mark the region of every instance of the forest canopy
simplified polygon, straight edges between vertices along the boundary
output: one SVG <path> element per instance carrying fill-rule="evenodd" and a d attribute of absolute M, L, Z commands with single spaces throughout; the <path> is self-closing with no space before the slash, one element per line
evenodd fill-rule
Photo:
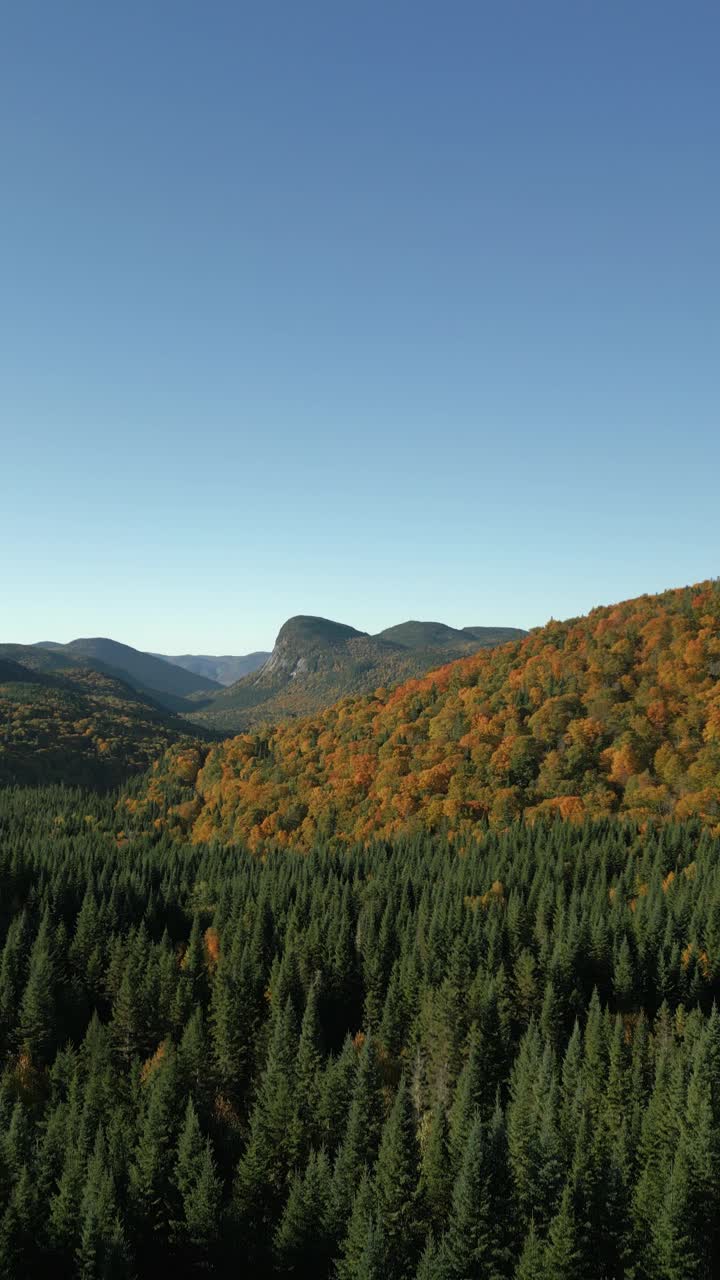
<path fill-rule="evenodd" d="M 693 1280 L 720 1275 L 720 1237 L 720 842 L 695 821 L 642 832 L 630 823 L 519 825 L 475 843 L 423 838 L 302 854 L 277 848 L 259 858 L 219 845 L 185 845 L 154 830 L 117 843 L 113 800 L 62 789 L 0 790 L 0 1273 L 9 1276 L 122 1277 L 206 1273 L 271 1277 L 409 1280 Z"/>
<path fill-rule="evenodd" d="M 318 838 L 336 837 L 347 842 L 433 831 L 455 838 L 485 824 L 498 830 L 523 815 L 529 821 L 555 815 L 574 821 L 617 815 L 642 824 L 697 817 L 712 829 L 720 829 L 720 581 L 709 582 L 594 610 L 587 617 L 547 624 L 522 640 L 476 654 L 394 688 L 342 700 L 322 714 L 244 734 L 206 751 L 171 750 L 155 767 L 148 785 L 129 807 L 196 841 L 244 842 L 256 849 L 269 839 L 288 846 L 310 848 Z"/>

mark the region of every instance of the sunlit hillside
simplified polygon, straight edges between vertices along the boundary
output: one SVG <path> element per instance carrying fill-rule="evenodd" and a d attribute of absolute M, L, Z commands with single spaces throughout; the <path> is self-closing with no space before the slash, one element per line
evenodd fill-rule
<path fill-rule="evenodd" d="M 320 715 L 237 737 L 211 749 L 172 750 L 157 764 L 143 796 L 131 805 L 151 806 L 159 824 L 190 831 L 195 840 L 247 841 L 252 848 L 268 838 L 308 848 L 318 835 L 357 840 L 423 830 L 441 830 L 453 836 L 485 823 L 501 828 L 523 814 L 530 820 L 553 814 L 572 820 L 618 813 L 643 822 L 696 816 L 711 827 L 720 827 L 720 582 L 716 580 L 593 610 L 587 617 L 549 623 L 522 640 L 459 661 L 396 687 L 342 700 Z"/>

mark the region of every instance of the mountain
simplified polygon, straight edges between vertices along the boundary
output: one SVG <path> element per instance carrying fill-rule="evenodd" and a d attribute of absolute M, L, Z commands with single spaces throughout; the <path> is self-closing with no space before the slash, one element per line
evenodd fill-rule
<path fill-rule="evenodd" d="M 254 848 L 267 839 L 308 848 L 318 838 L 333 837 L 348 841 L 440 830 L 454 839 L 488 825 L 501 829 L 523 815 L 529 820 L 558 816 L 576 821 L 618 815 L 642 824 L 695 818 L 720 834 L 720 579 L 593 610 L 587 617 L 549 623 L 520 640 L 468 657 L 395 687 L 344 699 L 320 714 L 243 735 L 206 751 L 203 767 L 190 779 L 184 762 L 178 771 L 172 750 L 157 767 L 147 799 L 164 805 L 167 826 L 190 830 L 194 840 L 244 841 Z M 176 815 L 176 804 L 193 800 L 192 819 L 184 827 Z"/>
<path fill-rule="evenodd" d="M 273 721 L 321 710 L 346 695 L 368 692 L 426 672 L 441 661 L 450 661 L 506 639 L 526 634 L 513 628 L 477 628 L 474 636 L 439 623 L 409 621 L 375 635 L 320 617 L 301 615 L 288 619 L 279 632 L 271 655 L 262 667 L 214 696 L 200 709 L 189 714 L 193 722 L 228 731 L 240 731 L 262 721 Z"/>
<path fill-rule="evenodd" d="M 497 645 L 524 636 L 527 632 L 517 628 L 465 627 L 460 630 L 435 622 L 408 621 L 380 632 L 376 638 L 383 639 L 407 648 L 417 649 L 448 648 L 466 648 L 473 651 L 479 646 L 471 644 L 473 640 L 479 641 L 483 647 Z"/>
<path fill-rule="evenodd" d="M 188 725 L 126 683 L 92 667 L 68 666 L 57 672 L 37 649 L 36 667 L 26 666 L 0 653 L 0 784 L 46 784 L 58 781 L 66 785 L 105 789 L 115 787 L 133 774 L 141 772 L 172 743 L 191 751 L 198 738 Z M 5 649 L 24 646 L 1 646 Z"/>
<path fill-rule="evenodd" d="M 193 710 L 192 703 L 205 699 L 222 688 L 219 683 L 201 674 L 189 671 L 154 656 L 108 638 L 87 638 L 73 640 L 67 644 L 48 642 L 33 647 L 43 655 L 50 654 L 56 664 L 53 669 L 60 670 L 67 666 L 89 666 L 125 681 L 138 691 L 146 693 L 170 709 L 180 711 Z M 32 646 L 0 646 L 0 654 L 6 649 L 28 649 Z M 41 656 L 42 669 L 46 669 L 50 659 Z M 27 655 L 17 659 L 27 664 Z"/>
<path fill-rule="evenodd" d="M 476 626 L 467 626 L 462 628 L 462 634 L 483 641 L 483 647 L 492 647 L 505 643 L 509 640 L 522 638 L 527 633 L 521 629 L 515 628 Z"/>
<path fill-rule="evenodd" d="M 262 666 L 271 655 L 266 651 L 259 651 L 240 656 L 184 655 L 171 656 L 160 654 L 152 655 L 171 664 L 179 666 L 190 672 L 203 676 L 222 686 L 228 686 Z"/>
<path fill-rule="evenodd" d="M 0 648 L 0 659 L 14 663 L 32 672 L 49 674 L 61 672 L 76 668 L 81 665 L 78 659 L 69 658 L 60 648 L 44 647 L 11 643 L 1 643 Z"/>

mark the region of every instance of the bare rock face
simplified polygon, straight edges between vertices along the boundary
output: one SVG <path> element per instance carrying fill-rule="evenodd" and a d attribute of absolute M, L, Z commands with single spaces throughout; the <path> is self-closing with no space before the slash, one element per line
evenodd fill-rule
<path fill-rule="evenodd" d="M 368 635 L 349 626 L 318 617 L 299 615 L 289 619 L 282 627 L 278 634 L 272 654 L 257 674 L 259 678 L 283 676 L 293 678 L 316 670 L 331 655 L 330 651 L 344 647 L 349 640 Z"/>

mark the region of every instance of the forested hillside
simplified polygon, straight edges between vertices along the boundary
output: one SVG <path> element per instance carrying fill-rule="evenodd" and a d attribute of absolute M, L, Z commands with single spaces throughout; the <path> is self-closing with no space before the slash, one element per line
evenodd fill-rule
<path fill-rule="evenodd" d="M 547 624 L 520 641 L 477 654 L 395 688 L 342 700 L 320 715 L 242 735 L 208 751 L 171 751 L 156 767 L 145 791 L 129 803 L 165 826 L 198 840 L 247 841 L 253 849 L 268 839 L 309 849 L 319 836 L 352 840 L 436 830 L 452 837 L 473 831 L 479 822 L 499 829 L 523 814 L 529 820 L 555 815 L 573 820 L 617 814 L 644 824 L 696 816 L 711 828 L 720 828 L 720 582 L 713 581 L 594 610 L 587 617 Z"/>
<path fill-rule="evenodd" d="M 123 679 L 139 691 L 149 693 L 169 708 L 175 710 L 192 710 L 192 700 L 202 699 L 219 690 L 218 682 L 199 672 L 176 665 L 165 659 L 108 638 L 80 638 L 65 644 L 50 642 L 31 647 L 51 654 L 55 660 L 64 658 L 66 665 L 80 664 L 85 667 L 92 666 Z M 28 656 L 22 656 L 18 661 L 29 662 Z"/>
<path fill-rule="evenodd" d="M 0 656 L 0 783 L 46 784 L 53 781 L 102 789 L 114 787 L 131 775 L 145 770 L 171 744 L 193 745 L 199 732 L 120 680 L 92 668 L 33 669 Z"/>
<path fill-rule="evenodd" d="M 597 610 L 390 689 L 343 700 L 325 713 L 212 745 L 177 733 L 182 722 L 101 670 L 32 669 L 0 655 L 0 1120 L 0 1277 L 145 1278 L 167 1267 L 178 1276 L 247 1274 L 317 1280 L 720 1280 L 720 628 L 719 582 Z M 152 769 L 105 796 L 98 795 L 161 752 Z"/>
<path fill-rule="evenodd" d="M 186 847 L 155 833 L 116 832 L 114 804 L 71 790 L 0 790 L 0 1273 L 12 1277 L 150 1277 L 158 1274 L 408 1280 L 713 1280 L 720 1268 L 720 842 L 693 822 L 642 834 L 630 822 L 523 827 L 455 846 L 428 838 L 305 856 L 277 849 L 257 859 L 219 845 Z"/>
<path fill-rule="evenodd" d="M 218 730 L 239 732 L 252 726 L 321 711 L 346 695 L 370 692 L 379 685 L 391 685 L 424 673 L 435 666 L 524 634 L 516 628 L 469 627 L 461 631 L 438 623 L 410 621 L 388 629 L 374 636 L 324 618 L 301 615 L 289 619 L 279 631 L 273 651 L 261 668 L 212 697 L 211 702 L 191 714 L 192 721 Z"/>

